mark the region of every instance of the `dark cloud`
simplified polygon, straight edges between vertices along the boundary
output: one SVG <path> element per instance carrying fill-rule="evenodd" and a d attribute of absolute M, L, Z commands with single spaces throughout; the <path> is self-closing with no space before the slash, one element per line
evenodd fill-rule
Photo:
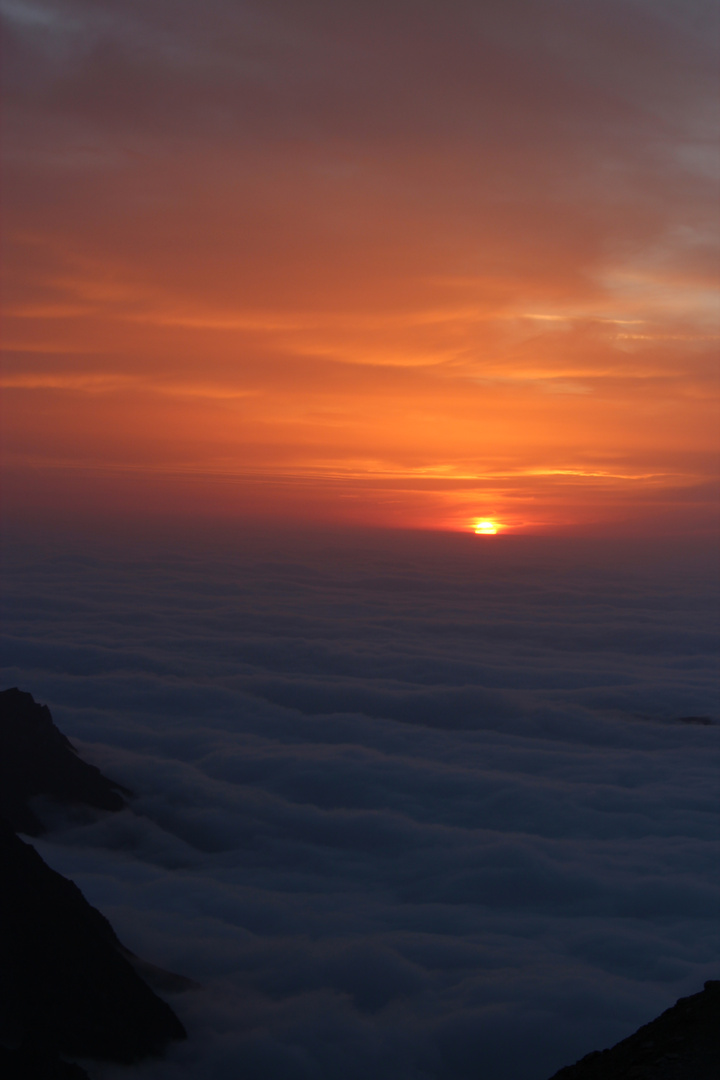
<path fill-rule="evenodd" d="M 48 226 L 57 241 L 44 255 L 51 275 L 59 235 L 74 230 L 73 257 L 93 251 L 92 235 L 101 236 L 119 268 L 133 260 L 136 246 L 177 283 L 201 288 L 196 267 L 210 269 L 216 301 L 225 275 L 237 281 L 239 249 L 252 254 L 253 275 L 278 291 L 280 253 L 294 261 L 296 242 L 316 260 L 335 248 L 334 236 L 368 258 L 353 224 L 352 210 L 378 255 L 384 229 L 418 258 L 402 221 L 416 231 L 420 218 L 435 259 L 456 259 L 470 224 L 476 237 L 476 260 L 451 272 L 478 274 L 482 265 L 535 273 L 541 265 L 565 276 L 563 245 L 601 265 L 615 246 L 631 257 L 639 244 L 651 261 L 688 260 L 705 280 L 710 248 L 700 234 L 713 212 L 711 105 L 715 89 L 711 6 L 679 4 L 659 6 L 618 0 L 580 5 L 564 0 L 540 8 L 524 0 L 508 3 L 271 3 L 146 3 L 18 3 L 5 4 L 7 112 L 17 213 L 33 215 L 36 238 Z M 193 257 L 173 267 L 172 251 L 179 245 Z M 40 204 L 50 183 L 54 197 L 45 212 Z M 503 222 L 501 238 L 495 236 L 494 218 Z M 684 236 L 668 236 L 680 224 Z"/>
<path fill-rule="evenodd" d="M 172 1002 L 193 1034 L 188 1044 L 138 1073 L 155 1080 L 187 1077 L 420 1080 L 539 1080 L 590 1049 L 611 1043 L 717 972 L 719 888 L 714 847 L 717 833 L 717 725 L 680 724 L 682 715 L 716 716 L 713 579 L 702 546 L 674 551 L 639 545 L 514 541 L 484 549 L 466 537 L 287 537 L 151 547 L 70 555 L 47 545 L 11 549 L 6 682 L 33 691 L 88 758 L 138 794 L 130 810 L 92 822 L 55 818 L 56 832 L 38 845 L 46 860 L 79 883 L 136 953 L 200 980 L 204 989 Z"/>
<path fill-rule="evenodd" d="M 637 122 L 649 98 L 662 121 L 669 122 L 712 76 L 711 52 L 704 50 L 703 25 L 714 21 L 711 7 L 670 4 L 664 13 L 654 6 L 617 0 L 601 5 L 558 2 L 539 10 L 525 0 L 509 3 L 360 3 L 211 3 L 200 12 L 193 3 L 123 3 L 7 4 L 7 18 L 18 48 L 35 50 L 34 75 L 18 64 L 16 77 L 30 97 L 53 94 L 53 108 L 138 130 L 149 127 L 173 133 L 173 120 L 181 122 L 181 131 L 199 133 L 193 122 L 212 120 L 216 130 L 242 135 L 332 136 L 341 140 L 426 133 L 496 135 L 499 126 L 506 135 L 539 141 L 556 133 L 594 135 L 603 127 L 611 141 L 624 121 Z"/>

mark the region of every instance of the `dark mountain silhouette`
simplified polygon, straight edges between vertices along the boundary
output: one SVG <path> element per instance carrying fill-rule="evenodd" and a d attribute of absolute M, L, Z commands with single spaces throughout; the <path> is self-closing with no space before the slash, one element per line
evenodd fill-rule
<path fill-rule="evenodd" d="M 591 1053 L 575 1064 L 561 1069 L 550 1080 L 717 1080 L 720 1076 L 720 981 L 707 981 L 700 993 L 681 999 L 663 1014 L 611 1048 Z"/>
<path fill-rule="evenodd" d="M 35 702 L 31 694 L 13 688 L 0 692 L 0 814 L 14 829 L 33 836 L 39 835 L 46 830 L 28 801 L 41 794 L 65 805 L 83 805 L 110 811 L 120 810 L 126 805 L 125 798 L 131 792 L 105 778 L 97 768 L 82 761 L 68 740 L 54 724 L 48 707 Z"/>
<path fill-rule="evenodd" d="M 185 1037 L 184 1029 L 167 1004 L 146 985 L 125 956 L 110 923 L 87 902 L 76 885 L 48 867 L 33 847 L 19 839 L 4 823 L 0 827 L 0 859 L 3 869 L 3 886 L 0 892 L 0 952 L 4 995 L 0 1033 L 3 1042 L 53 1048 L 74 1056 L 85 1056 L 129 1062 L 159 1051 L 168 1040 Z"/>
<path fill-rule="evenodd" d="M 39 1048 L 27 1047 L 12 1049 L 0 1045 L 0 1077 L 4 1080 L 90 1080 L 85 1070 L 75 1063 L 65 1062 L 57 1054 Z"/>
<path fill-rule="evenodd" d="M 186 1038 L 185 1030 L 171 1008 L 148 987 L 141 974 L 163 990 L 184 990 L 196 984 L 139 960 L 121 945 L 107 919 L 87 902 L 76 885 L 48 867 L 34 848 L 15 835 L 14 828 L 35 835 L 46 830 L 28 801 L 39 794 L 69 806 L 83 805 L 110 811 L 124 808 L 127 791 L 105 778 L 97 769 L 83 762 L 53 723 L 48 709 L 35 703 L 31 695 L 15 689 L 0 692 L 0 814 L 0 878 L 0 1076 L 5 1080 L 88 1080 L 82 1067 L 62 1060 L 60 1054 L 129 1063 L 160 1052 L 169 1040 Z"/>

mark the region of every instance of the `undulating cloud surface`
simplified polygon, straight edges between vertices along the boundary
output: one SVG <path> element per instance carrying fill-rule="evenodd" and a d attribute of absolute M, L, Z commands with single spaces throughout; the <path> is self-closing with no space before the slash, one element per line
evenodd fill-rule
<path fill-rule="evenodd" d="M 217 514 L 463 529 L 478 515 L 521 529 L 704 530 L 713 512 L 717 241 L 717 7 L 708 0 L 425 0 L 203 0 L 2 0 L 5 23 L 6 437 L 7 499 L 32 518 L 100 509 L 135 516 L 157 506 Z"/>
<path fill-rule="evenodd" d="M 706 552 L 514 539 L 393 533 L 262 538 L 115 547 L 25 543 L 9 550 L 4 683 L 33 691 L 89 760 L 137 792 L 131 810 L 92 821 L 55 820 L 56 831 L 36 845 L 49 863 L 75 880 L 138 955 L 199 980 L 203 989 L 172 998 L 191 1039 L 136 1074 L 149 1080 L 368 1080 L 543 1080 L 564 1063 L 622 1037 L 718 972 L 718 727 L 717 721 L 715 589 Z M 94 1070 L 97 1076 L 120 1078 L 124 1070 Z"/>

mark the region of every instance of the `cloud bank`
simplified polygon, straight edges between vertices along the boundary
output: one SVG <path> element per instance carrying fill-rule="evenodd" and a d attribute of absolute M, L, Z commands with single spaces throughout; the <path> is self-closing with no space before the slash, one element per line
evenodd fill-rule
<path fill-rule="evenodd" d="M 138 794 L 130 810 L 98 820 L 55 819 L 56 832 L 36 846 L 50 864 L 73 879 L 113 923 L 121 939 L 143 958 L 198 979 L 204 989 L 172 999 L 192 1039 L 137 1074 L 150 1080 L 195 1077 L 294 1080 L 465 1080 L 541 1080 L 589 1050 L 610 1044 L 718 972 L 717 790 L 718 726 L 681 720 L 717 716 L 713 584 L 704 553 L 553 544 L 468 537 L 367 536 L 281 538 L 84 551 L 27 545 L 11 550 L 4 684 L 22 686 L 50 704 L 56 721 L 88 759 Z M 97 1077 L 120 1078 L 121 1071 L 100 1068 Z"/>

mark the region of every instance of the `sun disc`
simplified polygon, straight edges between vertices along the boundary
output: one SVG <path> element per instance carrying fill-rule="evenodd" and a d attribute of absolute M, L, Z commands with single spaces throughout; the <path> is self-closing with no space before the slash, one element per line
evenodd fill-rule
<path fill-rule="evenodd" d="M 478 535 L 495 535 L 498 531 L 498 526 L 493 520 L 482 520 L 475 523 L 474 531 Z"/>

